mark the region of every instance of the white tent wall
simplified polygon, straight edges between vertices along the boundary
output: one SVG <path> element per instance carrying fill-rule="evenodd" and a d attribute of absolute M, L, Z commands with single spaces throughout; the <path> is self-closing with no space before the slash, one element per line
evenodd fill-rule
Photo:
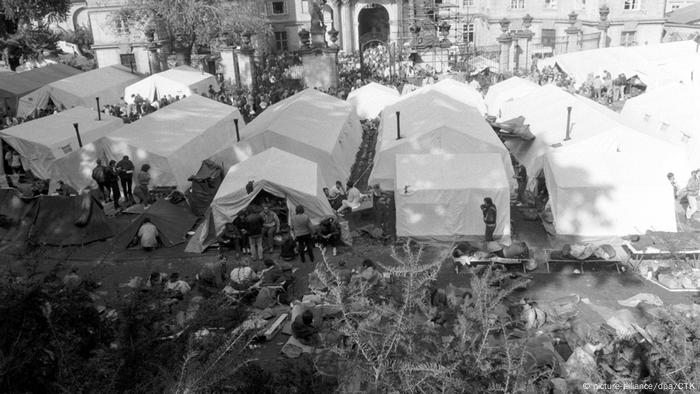
<path fill-rule="evenodd" d="M 518 77 L 513 77 L 495 84 L 489 87 L 484 99 L 487 109 L 487 114 L 493 116 L 497 117 L 497 120 L 509 120 L 501 118 L 501 110 L 506 102 L 525 96 L 539 89 L 541 87 L 534 82 Z"/>
<path fill-rule="evenodd" d="M 585 239 L 602 238 L 644 233 L 648 230 L 676 232 L 677 230 L 673 191 L 665 177 L 665 171 L 657 166 L 653 161 L 646 160 L 633 154 L 615 153 L 573 152 L 564 151 L 546 155 L 544 171 L 557 235 L 580 237 Z"/>
<path fill-rule="evenodd" d="M 145 99 L 153 100 L 157 96 L 159 99 L 170 94 L 174 98 L 177 96 L 183 97 L 183 95 L 190 96 L 194 94 L 201 95 L 208 92 L 208 86 L 211 85 L 218 90 L 218 83 L 215 76 L 208 74 L 187 66 L 182 66 L 176 68 L 152 75 L 134 84 L 127 86 L 124 90 L 124 99 L 129 104 L 133 103 L 132 95 L 138 94 Z"/>
<path fill-rule="evenodd" d="M 142 164 L 148 164 L 152 168 L 148 171 L 151 178 L 150 186 L 173 186 L 178 185 L 178 181 L 171 167 L 169 158 L 143 149 L 118 139 L 108 137 L 96 142 L 107 161 L 111 160 L 120 161 L 124 156 L 128 156 L 135 166 L 134 181 L 136 184 L 136 174 L 140 171 Z"/>
<path fill-rule="evenodd" d="M 485 197 L 491 197 L 497 208 L 497 224 L 495 235 L 501 237 L 510 235 L 510 196 L 509 181 L 501 164 L 501 157 L 496 154 L 451 154 L 446 155 L 396 155 L 396 176 L 397 186 L 394 192 L 396 203 L 396 228 L 397 236 L 435 239 L 439 240 L 473 238 L 482 239 L 485 227 L 480 207 Z"/>
<path fill-rule="evenodd" d="M 386 86 L 372 82 L 350 92 L 346 101 L 352 104 L 356 113 L 360 119 L 373 119 L 379 116 L 383 109 L 397 101 L 400 95 L 396 88 Z"/>
<path fill-rule="evenodd" d="M 255 197 L 263 190 L 280 198 L 285 198 L 290 213 L 294 213 L 297 206 L 302 205 L 314 223 L 318 223 L 322 217 L 333 214 L 333 210 L 330 206 L 322 190 L 323 184 L 318 164 L 308 160 L 276 148 L 270 148 L 246 161 L 237 164 L 230 168 L 211 204 L 211 213 L 202 224 L 186 248 L 188 252 L 201 253 L 223 229 L 226 223 L 231 221 L 252 202 Z M 254 181 L 253 193 L 246 192 L 246 186 L 250 180 Z M 216 234 L 211 234 L 212 229 Z"/>
<path fill-rule="evenodd" d="M 448 78 L 449 79 L 444 79 L 436 83 L 425 86 L 413 92 L 409 93 L 406 97 L 408 97 L 428 91 L 436 92 L 444 94 L 461 103 L 468 105 L 478 111 L 480 115 L 484 116 L 487 111 L 486 105 L 482 94 L 467 84 Z"/>
<path fill-rule="evenodd" d="M 68 109 L 77 106 L 82 106 L 95 109 L 97 104 L 95 98 L 99 97 L 101 106 L 118 104 L 126 87 L 141 79 L 139 75 L 131 73 L 121 66 L 110 66 L 75 75 L 49 84 L 21 98 L 17 116 L 27 116 L 39 108 L 45 108 L 48 104 L 49 99 L 57 106 L 62 106 Z"/>
<path fill-rule="evenodd" d="M 106 115 L 102 115 L 102 120 L 97 120 L 97 115 L 95 111 L 82 107 L 77 107 L 70 110 L 28 122 L 0 131 L 0 137 L 20 154 L 24 168 L 32 171 L 35 176 L 44 179 L 50 179 L 52 175 L 51 167 L 53 162 L 73 152 L 80 150 L 73 123 L 78 123 L 83 146 L 106 136 L 124 124 L 121 119 Z"/>

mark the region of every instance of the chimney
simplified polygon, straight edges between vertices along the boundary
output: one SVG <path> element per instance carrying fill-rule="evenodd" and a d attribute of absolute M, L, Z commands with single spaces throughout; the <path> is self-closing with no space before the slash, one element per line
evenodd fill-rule
<path fill-rule="evenodd" d="M 73 123 L 73 124 L 76 134 L 78 141 L 79 147 L 82 148 L 83 146 L 79 130 L 79 124 L 77 123 Z"/>
<path fill-rule="evenodd" d="M 240 142 L 240 137 L 239 130 L 238 119 L 236 118 L 234 118 L 234 123 L 235 127 L 236 135 L 237 142 Z"/>
<path fill-rule="evenodd" d="M 397 140 L 401 139 L 400 120 L 400 111 L 396 111 L 397 132 Z"/>
<path fill-rule="evenodd" d="M 571 132 L 571 116 L 572 108 L 573 107 L 569 106 L 567 108 L 567 116 L 566 135 L 564 141 L 569 141 L 571 138 L 570 134 Z"/>
<path fill-rule="evenodd" d="M 101 115 L 100 104 L 99 97 L 96 97 L 97 112 L 98 116 L 98 121 L 101 120 Z"/>

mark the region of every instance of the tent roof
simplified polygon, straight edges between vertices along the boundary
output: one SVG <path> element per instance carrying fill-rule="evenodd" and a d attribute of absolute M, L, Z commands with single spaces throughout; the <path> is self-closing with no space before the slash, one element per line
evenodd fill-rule
<path fill-rule="evenodd" d="M 425 92 L 436 92 L 444 94 L 457 101 L 472 107 L 478 111 L 482 115 L 486 113 L 486 108 L 483 97 L 480 92 L 477 91 L 466 83 L 459 82 L 450 78 L 446 78 L 434 84 L 427 85 L 406 95 L 405 98 L 409 98 L 415 95 L 419 95 Z"/>
<path fill-rule="evenodd" d="M 353 90 L 349 93 L 348 98 L 349 99 L 353 97 L 358 96 L 370 97 L 370 95 L 375 94 L 389 95 L 390 96 L 397 97 L 400 95 L 397 89 L 393 87 L 391 87 L 374 82 L 371 82 L 357 89 Z"/>
<path fill-rule="evenodd" d="M 240 118 L 237 108 L 197 95 L 193 95 L 169 105 L 117 130 L 110 134 L 109 138 L 116 142 L 122 142 L 158 154 L 166 156 L 178 150 L 219 122 L 224 118 L 232 114 Z"/>
<path fill-rule="evenodd" d="M 333 151 L 353 109 L 352 105 L 344 101 L 311 88 L 309 88 L 271 106 L 264 111 L 241 131 L 241 139 L 244 140 L 256 135 L 270 131 L 291 138 L 329 153 Z"/>
<path fill-rule="evenodd" d="M 537 90 L 540 86 L 529 80 L 518 77 L 512 77 L 508 79 L 495 84 L 489 87 L 485 97 L 485 103 L 488 109 L 488 114 L 496 116 L 505 102 L 524 96 L 532 92 Z"/>
<path fill-rule="evenodd" d="M 230 168 L 214 198 L 214 202 L 238 190 L 245 189 L 247 183 L 252 180 L 256 182 L 264 180 L 311 195 L 316 195 L 320 187 L 318 183 L 318 176 L 309 176 L 313 174 L 318 174 L 319 170 L 318 165 L 311 161 L 273 147 L 266 150 Z"/>
<path fill-rule="evenodd" d="M 104 90 L 109 86 L 121 85 L 127 83 L 132 83 L 141 79 L 140 75 L 131 73 L 129 69 L 120 65 L 114 65 L 93 70 L 58 80 L 49 84 L 55 89 L 59 89 L 79 97 L 89 97 Z"/>
<path fill-rule="evenodd" d="M 197 83 L 211 77 L 211 74 L 205 73 L 199 70 L 189 66 L 182 65 L 153 75 L 164 78 L 189 86 Z"/>
<path fill-rule="evenodd" d="M 505 150 L 505 148 L 492 129 L 477 110 L 440 92 L 427 90 L 413 92 L 385 109 L 382 118 L 380 137 L 381 144 L 377 152 L 383 151 L 440 128 L 449 128 Z M 397 140 L 396 111 L 400 111 L 401 139 Z"/>
<path fill-rule="evenodd" d="M 694 24 L 700 21 L 700 3 L 696 3 L 691 5 L 677 9 L 670 13 L 667 20 L 667 23 L 678 24 Z"/>
<path fill-rule="evenodd" d="M 81 73 L 81 71 L 69 66 L 57 63 L 49 65 L 45 67 L 37 68 L 20 73 L 0 73 L 0 95 L 9 96 L 21 96 L 52 82 Z"/>
<path fill-rule="evenodd" d="M 122 233 L 118 235 L 115 241 L 116 245 L 123 247 L 127 247 L 138 231 L 147 217 L 157 228 L 161 239 L 165 247 L 171 247 L 186 241 L 186 233 L 191 230 L 198 218 L 192 214 L 186 204 L 174 204 L 167 200 L 163 199 L 159 199 L 152 205 L 132 221 Z"/>
<path fill-rule="evenodd" d="M 399 99 L 400 95 L 398 91 L 394 88 L 383 85 L 372 82 L 350 92 L 346 100 L 353 104 L 359 117 L 362 119 L 376 117 L 386 107 L 392 104 Z"/>
<path fill-rule="evenodd" d="M 443 154 L 439 155 L 425 154 L 396 155 L 396 184 L 399 189 L 409 184 L 409 191 L 477 189 L 486 189 L 509 188 L 509 183 L 504 168 L 502 159 L 499 154 L 475 154 Z"/>
<path fill-rule="evenodd" d="M 5 134 L 28 141 L 49 146 L 76 136 L 73 124 L 78 122 L 81 133 L 86 133 L 91 130 L 103 127 L 105 124 L 113 122 L 121 124 L 123 120 L 106 114 L 102 114 L 102 120 L 98 122 L 96 111 L 83 107 L 76 107 L 56 114 L 26 122 L 1 131 L 0 134 Z"/>

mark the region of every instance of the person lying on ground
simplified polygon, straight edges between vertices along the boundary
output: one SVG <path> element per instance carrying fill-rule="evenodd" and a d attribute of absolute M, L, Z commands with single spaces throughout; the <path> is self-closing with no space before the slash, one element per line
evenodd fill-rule
<path fill-rule="evenodd" d="M 76 189 L 72 188 L 71 186 L 67 185 L 61 180 L 59 180 L 58 183 L 58 189 L 57 187 L 56 192 L 59 196 L 63 196 L 65 197 L 77 195 L 79 194 Z"/>
<path fill-rule="evenodd" d="M 292 335 L 303 344 L 307 346 L 320 346 L 321 340 L 319 333 L 319 328 L 313 324 L 314 317 L 311 310 L 307 310 L 296 317 L 292 324 Z"/>

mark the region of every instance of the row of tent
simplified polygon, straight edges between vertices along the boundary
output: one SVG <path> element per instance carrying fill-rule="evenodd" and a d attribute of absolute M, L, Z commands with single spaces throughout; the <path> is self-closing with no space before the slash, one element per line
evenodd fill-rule
<path fill-rule="evenodd" d="M 580 87 L 590 74 L 603 76 L 604 70 L 609 72 L 615 77 L 623 73 L 627 78 L 638 77 L 650 90 L 670 84 L 684 83 L 697 85 L 700 78 L 700 53 L 698 53 L 698 44 L 692 40 L 675 42 L 625 47 L 610 47 L 569 53 L 555 56 L 538 61 L 537 65 L 540 70 L 547 66 L 556 66 L 574 79 L 576 87 Z"/>
<path fill-rule="evenodd" d="M 100 106 L 118 104 L 122 96 L 128 104 L 133 102 L 133 96 L 138 95 L 152 100 L 167 96 L 180 97 L 206 93 L 210 85 L 218 89 L 218 84 L 214 76 L 187 66 L 180 66 L 145 78 L 141 75 L 132 72 L 126 67 L 115 65 L 84 72 L 63 64 L 53 64 L 21 73 L 0 73 L 0 100 L 9 113 L 21 117 L 26 117 L 32 114 L 38 109 L 46 108 L 50 102 L 59 108 L 69 109 L 78 106 L 96 108 L 98 97 Z"/>

